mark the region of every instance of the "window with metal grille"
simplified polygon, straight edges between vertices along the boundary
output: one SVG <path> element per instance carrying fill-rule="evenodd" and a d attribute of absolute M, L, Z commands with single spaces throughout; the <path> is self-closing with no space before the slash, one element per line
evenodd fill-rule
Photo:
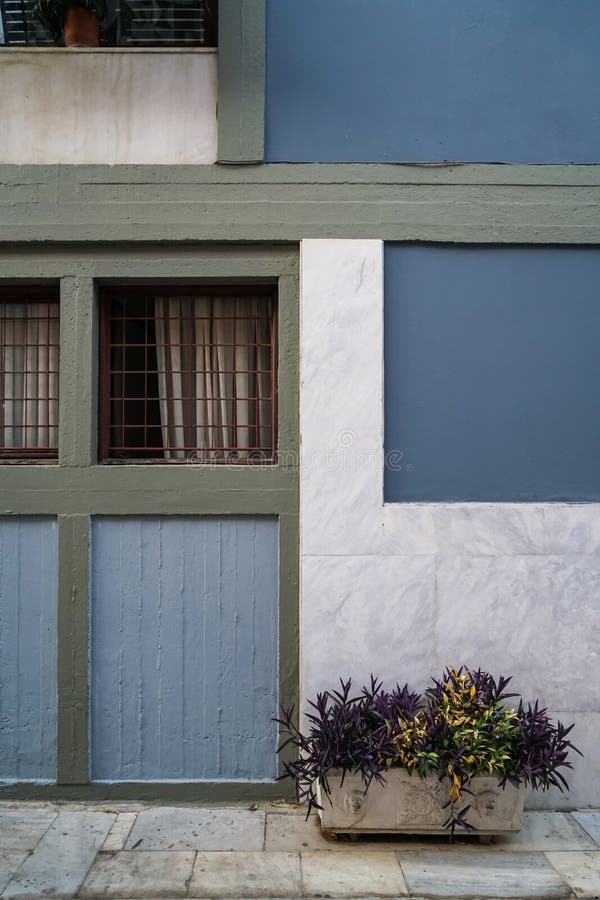
<path fill-rule="evenodd" d="M 190 46 L 211 47 L 217 45 L 218 19 L 217 0 L 108 0 L 106 17 L 100 22 L 100 41 L 103 46 Z M 34 0 L 0 0 L 0 44 L 13 45 L 50 45 L 54 43 L 52 37 L 33 19 Z"/>
<path fill-rule="evenodd" d="M 254 463 L 274 460 L 276 433 L 276 292 L 273 286 L 176 288 L 170 287 L 107 289 L 101 295 L 100 411 L 99 454 L 101 460 L 197 461 Z"/>
<path fill-rule="evenodd" d="M 13 289 L 0 291 L 0 459 L 15 459 L 56 458 L 58 449 L 59 325 L 59 301 L 57 292 L 32 288 L 27 290 Z"/>

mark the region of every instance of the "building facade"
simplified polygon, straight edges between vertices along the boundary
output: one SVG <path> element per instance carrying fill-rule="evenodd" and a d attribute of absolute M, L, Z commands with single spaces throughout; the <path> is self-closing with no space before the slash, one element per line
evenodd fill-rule
<path fill-rule="evenodd" d="M 578 723 L 573 739 L 581 749 L 569 794 L 531 797 L 531 805 L 582 806 L 600 803 L 600 462 L 600 249 L 600 65 L 595 47 L 600 11 L 594 1 L 373 0 L 368 6 L 355 0 L 220 0 L 217 46 L 110 46 L 71 49 L 23 44 L 2 47 L 0 267 L 3 408 L 0 477 L 0 796 L 152 797 L 240 799 L 279 796 L 276 715 L 279 704 L 299 706 L 342 676 L 407 681 L 417 689 L 451 662 L 511 675 L 523 696 L 538 696 L 556 717 Z"/>

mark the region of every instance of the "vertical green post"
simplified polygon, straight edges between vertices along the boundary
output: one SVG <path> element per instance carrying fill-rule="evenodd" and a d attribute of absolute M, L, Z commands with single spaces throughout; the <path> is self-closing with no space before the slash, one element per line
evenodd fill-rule
<path fill-rule="evenodd" d="M 219 7 L 218 99 L 218 163 L 249 164 L 262 162 L 264 157 L 264 101 L 265 79 L 265 0 L 228 0 Z"/>
<path fill-rule="evenodd" d="M 61 279 L 60 344 L 59 464 L 63 466 L 87 466 L 96 462 L 97 428 L 96 401 L 97 358 L 97 316 L 93 278 L 70 276 Z"/>
<path fill-rule="evenodd" d="M 294 707 L 298 721 L 300 715 L 299 704 L 299 665 L 300 629 L 298 600 L 299 586 L 299 526 L 297 510 L 291 513 L 282 513 L 279 517 L 279 548 L 280 560 L 279 583 L 280 607 L 279 686 L 279 704 L 284 707 Z M 283 774 L 283 760 L 289 761 L 293 755 L 291 747 L 288 752 L 281 755 L 278 762 L 279 776 Z M 284 735 L 280 735 L 282 744 Z"/>
<path fill-rule="evenodd" d="M 60 515 L 58 519 L 58 674 L 57 784 L 86 784 L 89 779 L 88 697 L 89 689 L 89 517 L 85 515 Z"/>
<path fill-rule="evenodd" d="M 57 754 L 57 780 L 59 784 L 85 784 L 89 779 L 88 743 L 89 641 L 89 515 L 58 515 L 58 701 Z M 94 281 L 90 277 L 68 276 L 61 279 L 59 446 L 59 466 L 64 467 L 85 467 L 95 463 L 97 435 L 96 396 L 97 367 L 96 363 L 97 319 Z"/>

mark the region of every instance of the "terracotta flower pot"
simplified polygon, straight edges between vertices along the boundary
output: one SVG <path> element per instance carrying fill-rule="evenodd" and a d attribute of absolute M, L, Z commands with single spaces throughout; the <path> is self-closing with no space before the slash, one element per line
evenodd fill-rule
<path fill-rule="evenodd" d="M 64 38 L 66 47 L 99 47 L 99 29 L 98 20 L 96 16 L 88 10 L 80 7 L 70 7 L 66 14 L 64 26 Z"/>

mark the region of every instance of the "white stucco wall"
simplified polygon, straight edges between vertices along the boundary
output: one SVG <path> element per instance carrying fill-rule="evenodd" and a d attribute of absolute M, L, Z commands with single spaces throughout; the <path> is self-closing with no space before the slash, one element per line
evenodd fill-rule
<path fill-rule="evenodd" d="M 193 49 L 125 49 L 0 48 L 0 163 L 21 164 L 178 164 L 209 164 L 215 162 L 217 149 L 217 54 L 215 50 Z"/>
<path fill-rule="evenodd" d="M 600 805 L 600 509 L 595 505 L 535 504 L 383 504 L 383 243 L 371 240 L 306 240 L 301 249 L 301 557 L 302 685 L 303 701 L 349 674 L 362 684 L 373 671 L 390 683 L 400 680 L 421 689 L 448 664 L 478 665 L 496 674 L 514 674 L 514 687 L 527 699 L 540 698 L 556 718 L 577 723 L 573 738 L 586 757 L 575 757 L 570 794 L 531 794 L 528 806 L 565 807 Z"/>

